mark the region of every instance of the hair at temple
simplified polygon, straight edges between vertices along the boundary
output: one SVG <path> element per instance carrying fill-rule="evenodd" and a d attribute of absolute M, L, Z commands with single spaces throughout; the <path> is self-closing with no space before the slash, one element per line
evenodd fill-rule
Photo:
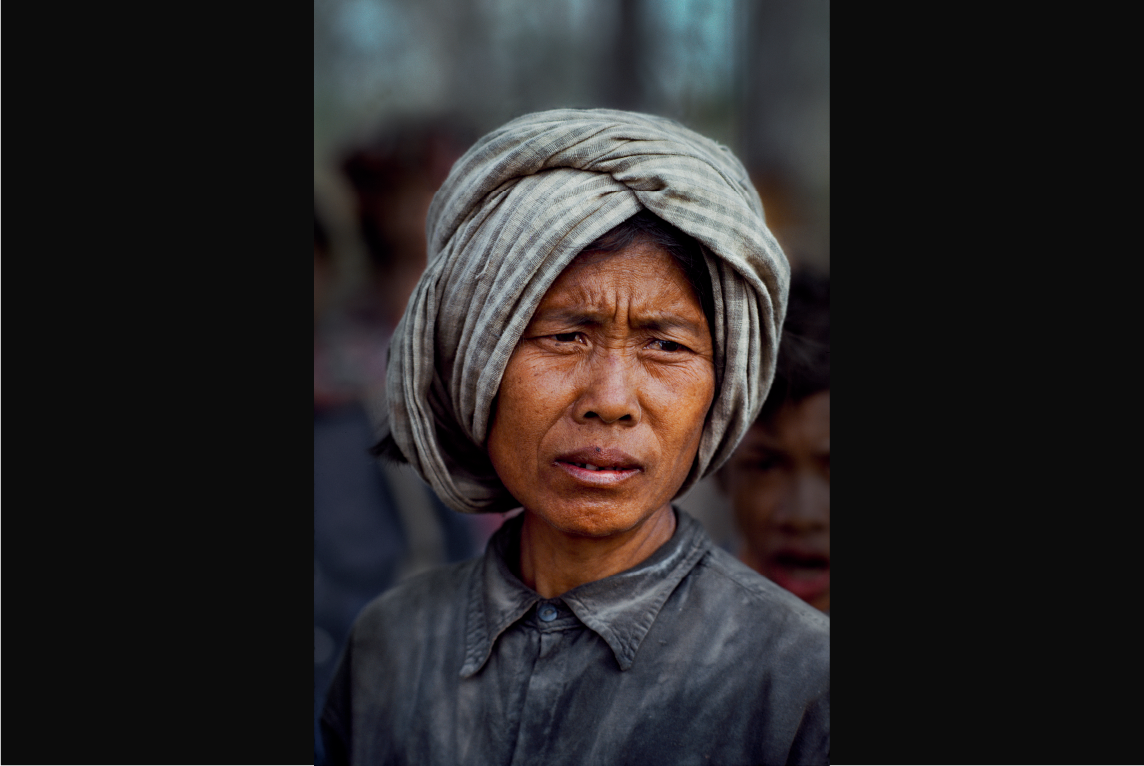
<path fill-rule="evenodd" d="M 709 329 L 714 326 L 714 298 L 709 271 L 699 243 L 693 238 L 648 210 L 644 209 L 595 240 L 581 250 L 579 254 L 608 253 L 622 250 L 638 240 L 648 241 L 662 248 L 678 262 L 695 291 L 708 322 Z M 369 451 L 372 455 L 396 462 L 408 462 L 390 434 L 378 441 Z"/>
<path fill-rule="evenodd" d="M 829 278 L 809 271 L 798 271 L 792 274 L 787 313 L 782 334 L 774 381 L 759 417 L 758 422 L 766 422 L 773 418 L 786 403 L 796 403 L 816 393 L 829 389 L 830 356 L 829 351 Z"/>

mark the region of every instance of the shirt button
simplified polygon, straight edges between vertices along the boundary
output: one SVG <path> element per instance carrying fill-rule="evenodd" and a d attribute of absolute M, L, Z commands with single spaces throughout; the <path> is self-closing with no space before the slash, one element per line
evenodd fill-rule
<path fill-rule="evenodd" d="M 546 622 L 550 622 L 557 618 L 557 609 L 550 604 L 548 604 L 541 607 L 538 613 L 539 618 Z"/>

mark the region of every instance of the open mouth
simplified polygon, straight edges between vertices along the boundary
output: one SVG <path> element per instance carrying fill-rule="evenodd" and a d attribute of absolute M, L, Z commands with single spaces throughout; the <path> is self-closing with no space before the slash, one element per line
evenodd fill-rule
<path fill-rule="evenodd" d="M 821 596 L 829 591 L 830 583 L 830 561 L 827 555 L 799 551 L 783 550 L 772 555 L 764 566 L 766 576 L 780 586 L 806 601 L 810 601 Z"/>
<path fill-rule="evenodd" d="M 578 463 L 572 462 L 568 464 L 587 470 L 594 471 L 617 471 L 636 470 L 632 467 L 628 466 L 599 466 L 587 463 Z"/>
<path fill-rule="evenodd" d="M 583 481 L 594 484 L 603 484 L 621 481 L 640 472 L 638 467 L 627 465 L 606 465 L 602 466 L 590 463 L 557 460 L 556 465 L 564 469 L 569 474 Z"/>
<path fill-rule="evenodd" d="M 560 455 L 555 460 L 555 465 L 563 469 L 566 473 L 587 484 L 599 485 L 618 483 L 643 471 L 643 467 L 635 458 L 619 450 L 599 447 L 587 447 Z"/>

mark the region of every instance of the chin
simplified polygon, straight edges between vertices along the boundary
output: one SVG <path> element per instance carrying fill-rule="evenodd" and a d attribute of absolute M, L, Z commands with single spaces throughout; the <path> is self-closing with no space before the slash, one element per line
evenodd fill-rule
<path fill-rule="evenodd" d="M 652 516 L 658 508 L 648 511 L 628 506 L 618 506 L 614 503 L 579 503 L 574 507 L 567 507 L 564 502 L 558 501 L 543 511 L 532 510 L 534 514 L 543 519 L 552 527 L 568 535 L 595 538 L 605 538 L 630 531 Z"/>

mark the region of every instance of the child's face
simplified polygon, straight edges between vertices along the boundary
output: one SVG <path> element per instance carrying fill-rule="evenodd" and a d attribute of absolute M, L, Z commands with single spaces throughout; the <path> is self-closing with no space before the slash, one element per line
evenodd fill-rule
<path fill-rule="evenodd" d="M 798 402 L 786 404 L 770 423 L 753 425 L 727 466 L 724 480 L 734 508 L 737 524 L 745 542 L 741 558 L 754 569 L 815 607 L 825 611 L 829 609 L 829 391 L 822 391 Z"/>

